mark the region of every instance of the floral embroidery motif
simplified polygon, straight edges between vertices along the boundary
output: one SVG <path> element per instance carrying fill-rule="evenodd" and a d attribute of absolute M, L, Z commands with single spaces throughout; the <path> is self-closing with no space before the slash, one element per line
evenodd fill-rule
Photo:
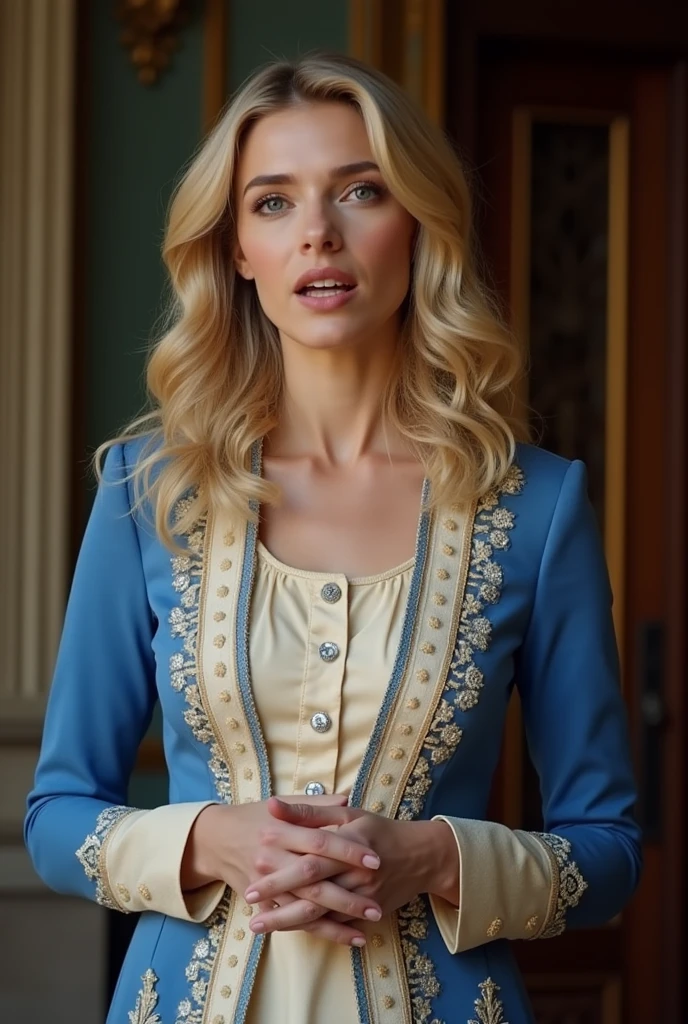
<path fill-rule="evenodd" d="M 171 656 L 169 664 L 171 685 L 178 692 L 183 692 L 188 707 L 184 714 L 184 718 L 198 742 L 211 745 L 209 766 L 214 777 L 219 796 L 227 803 L 232 799 L 229 768 L 216 741 L 207 713 L 202 702 L 197 673 L 197 646 L 199 619 L 199 603 L 203 565 L 203 558 L 206 528 L 206 518 L 202 517 L 187 535 L 188 555 L 176 556 L 171 559 L 173 589 L 180 595 L 180 604 L 171 611 L 169 618 L 172 637 L 183 640 L 182 649 Z M 183 498 L 176 504 L 175 515 L 178 520 L 187 512 L 191 502 L 191 498 Z"/>
<path fill-rule="evenodd" d="M 450 759 L 462 739 L 462 729 L 455 721 L 455 709 L 466 712 L 478 704 L 484 680 L 483 673 L 473 661 L 476 650 L 485 654 L 491 642 L 492 625 L 484 613 L 486 606 L 495 604 L 500 600 L 503 581 L 502 568 L 493 557 L 495 550 L 504 552 L 510 545 L 509 531 L 514 527 L 515 518 L 512 512 L 500 505 L 501 495 L 518 495 L 524 486 L 524 475 L 520 468 L 512 466 L 499 487 L 487 492 L 479 502 L 473 526 L 470 564 L 461 614 L 457 640 L 446 685 L 423 745 L 421 753 L 408 780 L 397 817 L 408 821 L 421 814 L 431 783 L 431 768 Z"/>
<path fill-rule="evenodd" d="M 469 1020 L 467 1024 L 508 1024 L 504 1017 L 503 1005 L 497 994 L 501 988 L 488 977 L 484 982 L 480 983 L 481 998 L 475 999 L 475 1010 L 478 1018 Z"/>
<path fill-rule="evenodd" d="M 513 513 L 500 505 L 501 496 L 521 493 L 525 479 L 519 467 L 512 466 L 500 486 L 485 494 L 478 504 L 472 530 L 470 563 L 461 613 L 457 641 L 445 687 L 419 756 L 409 778 L 396 817 L 410 821 L 422 813 L 426 796 L 432 785 L 431 768 L 450 759 L 462 739 L 462 730 L 455 720 L 456 710 L 466 712 L 477 705 L 483 685 L 483 673 L 472 660 L 476 651 L 486 653 L 491 640 L 492 625 L 484 613 L 486 606 L 496 604 L 500 599 L 503 582 L 502 568 L 494 558 L 494 552 L 506 550 L 510 544 L 509 532 L 516 522 Z M 432 1000 L 440 991 L 434 965 L 428 956 L 420 952 L 415 940 L 426 938 L 428 931 L 428 909 L 421 896 L 398 911 L 414 1024 L 442 1024 L 435 1020 L 429 1021 L 432 1010 Z M 475 1002 L 480 1024 L 509 1024 L 503 1020 L 501 1001 L 494 998 L 498 987 L 489 979 L 480 986 L 483 998 Z M 445 544 L 445 554 L 453 554 L 454 550 Z"/>
<path fill-rule="evenodd" d="M 416 941 L 426 939 L 428 934 L 428 906 L 422 896 L 418 896 L 409 903 L 398 910 L 398 917 L 402 949 L 404 956 L 412 1010 L 413 1024 L 445 1024 L 437 1018 L 429 1019 L 432 1012 L 432 1000 L 440 993 L 440 985 L 436 975 L 434 964 L 428 956 L 420 951 Z"/>
<path fill-rule="evenodd" d="M 158 996 L 154 989 L 158 979 L 154 972 L 149 968 L 142 977 L 143 986 L 138 994 L 134 1010 L 128 1012 L 129 1024 L 161 1024 L 161 1017 L 154 1011 L 158 1001 Z"/>
<path fill-rule="evenodd" d="M 126 816 L 137 809 L 124 806 L 112 806 L 104 809 L 97 817 L 94 832 L 88 835 L 82 845 L 76 852 L 76 856 L 80 862 L 88 879 L 96 882 L 96 891 L 95 898 L 97 903 L 112 910 L 122 911 L 122 907 L 117 902 L 109 886 L 102 858 L 106 841 L 114 827 Z"/>
<path fill-rule="evenodd" d="M 555 874 L 553 881 L 555 888 L 549 917 L 542 930 L 535 938 L 549 938 L 559 936 L 566 929 L 566 914 L 569 909 L 577 906 L 588 884 L 583 878 L 575 861 L 570 860 L 571 846 L 569 841 L 555 834 L 543 833 L 531 833 L 547 847 Z"/>
<path fill-rule="evenodd" d="M 207 922 L 208 931 L 206 937 L 199 939 L 194 945 L 192 958 L 185 972 L 186 980 L 191 983 L 191 996 L 181 1001 L 178 1006 L 175 1024 L 202 1024 L 206 997 L 214 964 L 223 935 L 229 910 L 230 897 L 227 893 Z"/>

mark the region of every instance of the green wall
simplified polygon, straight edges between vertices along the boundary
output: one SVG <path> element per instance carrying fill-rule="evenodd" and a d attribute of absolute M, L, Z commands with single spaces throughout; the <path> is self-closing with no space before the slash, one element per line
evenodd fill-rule
<path fill-rule="evenodd" d="M 160 255 L 165 209 L 174 183 L 202 137 L 203 0 L 193 0 L 190 21 L 181 34 L 182 45 L 156 86 L 142 87 L 118 38 L 120 30 L 110 0 L 89 4 L 87 167 L 89 193 L 81 199 L 87 226 L 86 283 L 87 308 L 79 312 L 85 319 L 86 445 L 89 452 L 139 411 L 144 400 L 143 372 L 146 351 L 160 309 L 164 275 Z M 227 39 L 228 93 L 239 86 L 255 67 L 277 57 L 292 57 L 314 48 L 347 49 L 348 0 L 228 0 Z"/>
<path fill-rule="evenodd" d="M 270 60 L 284 58 L 291 59 L 317 48 L 347 52 L 348 46 L 349 0 L 229 0 L 227 55 L 228 91 L 235 90 L 254 69 Z"/>
<path fill-rule="evenodd" d="M 84 200 L 87 228 L 85 337 L 86 443 L 90 451 L 140 409 L 143 400 L 142 375 L 147 342 L 158 312 L 163 276 L 159 255 L 165 206 L 176 175 L 198 142 L 201 126 L 202 3 L 197 0 L 192 7 L 192 17 L 170 69 L 153 88 L 142 87 L 119 39 L 120 27 L 113 14 L 114 3 L 103 0 L 90 4 L 89 95 L 87 172 L 90 190 Z"/>
<path fill-rule="evenodd" d="M 99 0 L 88 5 L 86 80 L 81 84 L 88 89 L 86 143 L 82 148 L 86 162 L 87 194 L 78 198 L 85 225 L 86 306 L 75 314 L 84 319 L 85 445 L 84 458 L 140 410 L 145 400 L 144 367 L 149 341 L 160 312 L 165 277 L 160 252 L 166 207 L 173 185 L 201 139 L 203 71 L 203 0 L 193 0 L 189 25 L 182 31 L 182 45 L 156 86 L 142 87 L 119 39 L 120 30 L 111 0 Z M 255 67 L 277 57 L 291 58 L 315 48 L 347 50 L 348 0 L 228 0 L 227 93 L 237 88 Z M 162 775 L 133 776 L 129 798 L 135 806 L 154 806 L 166 801 L 166 778 Z M 157 715 L 152 728 L 153 735 L 161 732 Z"/>

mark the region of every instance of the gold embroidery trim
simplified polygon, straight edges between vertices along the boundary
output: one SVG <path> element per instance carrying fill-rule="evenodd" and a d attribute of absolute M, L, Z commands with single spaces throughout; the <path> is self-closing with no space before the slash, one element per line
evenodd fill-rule
<path fill-rule="evenodd" d="M 512 466 L 499 487 L 485 494 L 476 507 L 472 528 L 469 521 L 471 552 L 458 629 L 458 638 L 445 688 L 413 769 L 407 782 L 397 817 L 409 820 L 421 815 L 432 782 L 430 768 L 451 759 L 464 733 L 455 720 L 456 711 L 468 711 L 477 705 L 483 685 L 483 673 L 473 661 L 475 651 L 487 652 L 491 640 L 492 626 L 484 614 L 486 606 L 496 604 L 502 595 L 503 571 L 494 558 L 495 551 L 503 551 L 510 546 L 509 532 L 515 524 L 514 514 L 500 504 L 502 495 L 517 495 L 524 487 L 524 475 L 518 466 Z M 426 1024 L 432 1012 L 431 999 L 440 992 L 434 966 L 429 957 L 421 953 L 415 940 L 426 938 L 428 908 L 422 897 L 418 897 L 398 912 L 408 981 L 412 996 L 414 1024 Z M 475 1003 L 479 1021 L 470 1024 L 505 1024 L 501 1001 L 496 998 L 498 987 L 489 978 L 479 986 L 483 997 Z M 442 550 L 449 557 L 456 553 L 455 546 L 444 544 Z"/>
<path fill-rule="evenodd" d="M 497 994 L 501 988 L 489 977 L 478 985 L 482 996 L 475 1000 L 475 1011 L 478 1017 L 469 1019 L 468 1024 L 510 1024 L 504 1017 L 503 1005 Z"/>
<path fill-rule="evenodd" d="M 199 742 L 210 745 L 209 766 L 214 778 L 218 794 L 226 802 L 232 802 L 230 770 L 215 736 L 203 703 L 198 682 L 198 668 L 197 651 L 201 589 L 203 579 L 207 516 L 203 516 L 186 536 L 189 555 L 176 556 L 171 559 L 173 589 L 180 595 L 180 604 L 170 612 L 169 620 L 172 636 L 183 641 L 181 650 L 171 655 L 169 664 L 171 685 L 178 692 L 183 692 L 188 707 L 183 718 Z M 176 503 L 175 516 L 179 519 L 188 509 L 191 499 L 185 498 Z"/>
<path fill-rule="evenodd" d="M 202 1024 L 207 992 L 226 925 L 231 895 L 227 892 L 207 923 L 207 935 L 194 943 L 192 958 L 185 971 L 186 980 L 191 984 L 191 996 L 184 999 L 178 1005 L 175 1024 Z"/>
<path fill-rule="evenodd" d="M 76 856 L 81 864 L 88 879 L 96 882 L 95 900 L 99 904 L 110 909 L 127 913 L 131 912 L 117 902 L 110 884 L 106 864 L 106 853 L 108 844 L 115 828 L 125 817 L 135 812 L 136 808 L 121 806 L 110 806 L 101 811 L 97 817 L 94 831 L 87 836 L 82 845 L 76 852 Z"/>
<path fill-rule="evenodd" d="M 420 754 L 409 777 L 397 817 L 409 820 L 420 815 L 432 783 L 430 775 L 432 766 L 446 762 L 452 757 L 462 738 L 463 732 L 455 720 L 456 709 L 466 712 L 478 704 L 484 681 L 483 673 L 473 661 L 476 651 L 487 652 L 491 639 L 492 625 L 483 614 L 487 605 L 495 605 L 501 597 L 503 578 L 501 566 L 494 560 L 494 552 L 507 549 L 510 545 L 509 532 L 515 524 L 514 513 L 500 505 L 501 496 L 519 494 L 525 484 L 521 469 L 512 465 L 500 487 L 485 494 L 477 506 L 471 537 L 471 554 L 458 631 L 458 638 L 445 688 L 432 722 L 423 742 Z"/>
<path fill-rule="evenodd" d="M 154 972 L 149 968 L 142 977 L 142 987 L 138 994 L 134 1010 L 128 1012 L 129 1024 L 162 1024 L 159 1014 L 154 1012 L 158 1001 L 158 996 L 154 988 L 158 980 Z"/>
<path fill-rule="evenodd" d="M 588 885 L 584 879 L 575 861 L 570 859 L 571 843 L 559 835 L 547 833 L 531 833 L 545 848 L 549 857 L 552 869 L 552 887 L 548 911 L 541 931 L 532 938 L 537 939 L 555 937 L 563 933 L 566 927 L 566 915 L 568 910 L 577 906 Z"/>
<path fill-rule="evenodd" d="M 198 688 L 214 738 L 230 776 L 231 800 L 236 804 L 260 801 L 264 778 L 270 791 L 269 765 L 248 678 L 242 675 L 249 667 L 244 663 L 240 639 L 236 646 L 232 638 L 238 635 L 237 627 L 246 612 L 250 603 L 255 569 L 254 534 L 243 523 L 229 531 L 223 518 L 209 515 L 204 542 L 204 577 L 198 619 L 197 658 Z M 238 1009 L 240 997 L 252 987 L 254 969 L 265 939 L 247 929 L 248 908 L 235 893 L 230 902 L 219 943 L 214 955 L 214 967 L 203 998 L 203 1024 L 208 1024 L 220 1016 L 231 1022 L 243 1012 Z M 213 617 L 216 612 L 225 613 L 226 657 L 226 676 L 220 681 L 211 673 L 218 653 L 214 641 L 217 635 Z M 226 570 L 221 567 L 229 540 L 236 546 L 236 557 Z M 220 577 L 229 592 L 222 597 L 217 596 Z M 236 969 L 228 967 L 231 957 L 237 957 Z"/>
<path fill-rule="evenodd" d="M 427 1024 L 432 1014 L 432 999 L 436 998 L 440 991 L 440 985 L 436 975 L 435 966 L 429 956 L 422 952 L 417 944 L 418 940 L 426 939 L 428 934 L 428 906 L 425 899 L 420 895 L 397 911 L 402 950 L 404 957 L 406 974 L 411 1000 L 411 1005 L 414 1024 Z M 444 1024 L 434 1017 L 431 1024 Z"/>

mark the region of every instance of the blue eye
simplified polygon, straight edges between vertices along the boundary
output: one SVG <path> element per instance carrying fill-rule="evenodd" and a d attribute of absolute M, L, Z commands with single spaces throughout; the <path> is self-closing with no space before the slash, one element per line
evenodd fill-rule
<path fill-rule="evenodd" d="M 371 184 L 360 184 L 353 188 L 350 194 L 357 193 L 361 191 L 365 192 L 369 192 L 373 193 L 373 197 L 377 197 L 381 194 L 381 190 L 378 186 Z M 370 201 L 369 200 L 363 199 L 362 202 Z"/>
<path fill-rule="evenodd" d="M 268 205 L 274 203 L 287 203 L 286 199 L 278 194 L 270 194 L 259 199 L 251 206 L 251 211 L 267 217 L 284 212 L 285 206 L 276 207 Z M 361 203 L 369 203 L 381 197 L 386 190 L 381 186 L 372 182 L 354 184 L 344 198 L 348 198 L 356 193 L 365 192 L 373 193 L 366 197 L 357 199 Z"/>
<path fill-rule="evenodd" d="M 264 208 L 266 208 L 268 203 L 275 202 L 284 202 L 283 197 L 276 195 L 269 195 L 261 198 L 253 205 L 252 210 L 255 212 L 259 212 Z M 281 208 L 276 210 L 268 208 L 268 213 L 277 213 L 281 212 Z"/>

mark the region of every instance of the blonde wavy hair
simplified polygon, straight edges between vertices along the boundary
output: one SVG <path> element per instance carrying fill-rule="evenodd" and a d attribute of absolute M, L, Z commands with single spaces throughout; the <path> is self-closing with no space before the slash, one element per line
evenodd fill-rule
<path fill-rule="evenodd" d="M 383 397 L 384 420 L 399 430 L 423 464 L 431 485 L 430 505 L 473 500 L 500 482 L 514 459 L 516 438 L 526 438 L 526 429 L 515 414 L 514 385 L 523 372 L 520 348 L 502 317 L 494 297 L 481 280 L 472 232 L 471 195 L 461 163 L 444 135 L 391 79 L 357 60 L 339 55 L 314 53 L 293 62 L 275 61 L 256 71 L 239 90 L 188 166 L 172 197 L 162 252 L 173 294 L 163 333 L 148 358 L 147 383 L 152 409 L 95 452 L 97 466 L 108 447 L 136 437 L 146 437 L 132 472 L 137 503 L 152 501 L 158 535 L 170 548 L 206 512 L 221 509 L 255 521 L 258 504 L 279 502 L 280 489 L 251 471 L 251 450 L 278 422 L 283 385 L 283 365 L 278 331 L 261 309 L 254 284 L 238 275 L 231 259 L 236 235 L 232 185 L 245 132 L 262 117 L 296 104 L 335 101 L 352 105 L 362 117 L 376 162 L 390 191 L 418 222 L 409 291 L 402 309 L 399 358 Z M 180 497 L 191 494 L 181 517 L 172 515 Z"/>

